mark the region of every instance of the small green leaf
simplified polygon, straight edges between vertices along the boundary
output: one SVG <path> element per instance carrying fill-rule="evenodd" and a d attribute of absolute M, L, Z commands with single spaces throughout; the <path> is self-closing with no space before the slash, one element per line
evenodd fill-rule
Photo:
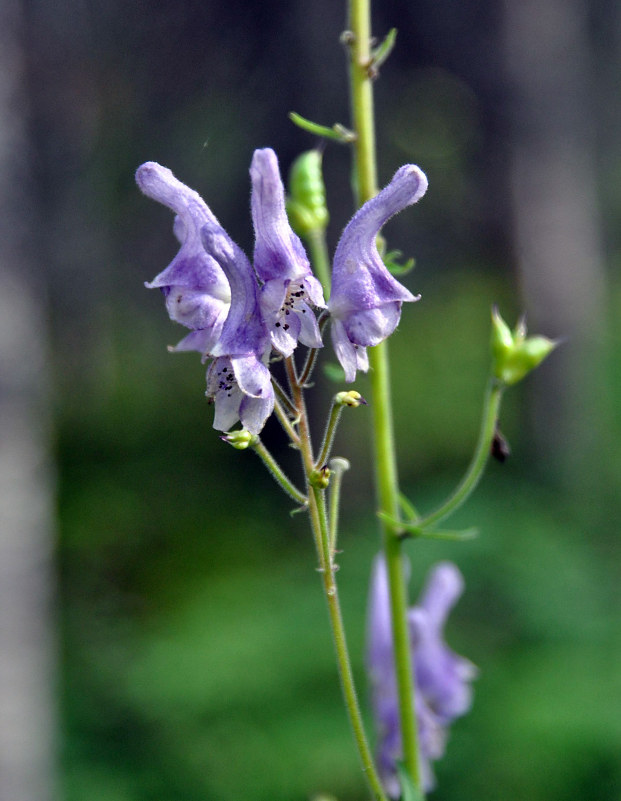
<path fill-rule="evenodd" d="M 385 254 L 383 258 L 384 263 L 389 272 L 394 275 L 404 275 L 412 271 L 415 266 L 415 259 L 411 258 L 401 265 L 398 260 L 403 256 L 401 250 L 394 250 Z"/>
<path fill-rule="evenodd" d="M 396 42 L 397 30 L 396 28 L 392 28 L 381 42 L 372 52 L 370 68 L 371 67 L 375 75 L 377 75 L 380 66 L 385 62 L 392 51 Z"/>
<path fill-rule="evenodd" d="M 336 383 L 343 383 L 345 379 L 345 375 L 343 369 L 339 364 L 333 362 L 329 362 L 323 365 L 323 371 L 325 376 L 330 380 Z"/>
<path fill-rule="evenodd" d="M 354 133 L 341 124 L 337 123 L 330 128 L 311 121 L 294 112 L 290 112 L 288 116 L 294 124 L 312 134 L 339 142 L 343 144 L 349 143 L 355 140 L 356 136 Z"/>

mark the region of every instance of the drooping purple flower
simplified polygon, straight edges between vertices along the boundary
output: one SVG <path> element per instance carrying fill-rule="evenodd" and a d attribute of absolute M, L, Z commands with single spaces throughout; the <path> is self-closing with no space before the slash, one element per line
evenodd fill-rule
<path fill-rule="evenodd" d="M 203 227 L 201 233 L 204 249 L 217 260 L 229 282 L 231 294 L 231 305 L 219 339 L 211 349 L 210 355 L 214 358 L 207 371 L 207 396 L 215 402 L 214 428 L 226 431 L 238 420 L 253 434 L 259 433 L 274 408 L 274 395 L 270 372 L 266 365 L 271 349 L 268 333 L 259 308 L 257 283 L 253 269 L 244 253 L 215 222 L 209 221 Z"/>
<path fill-rule="evenodd" d="M 470 683 L 476 675 L 476 667 L 466 659 L 454 653 L 444 642 L 443 629 L 449 612 L 463 591 L 463 578 L 455 565 L 444 561 L 433 568 L 419 604 L 409 610 L 408 619 L 413 658 L 416 694 L 416 717 L 418 726 L 421 774 L 426 792 L 435 785 L 431 762 L 443 756 L 450 723 L 470 709 L 472 692 Z M 368 666 L 371 682 L 374 714 L 378 727 L 378 766 L 387 794 L 396 798 L 401 793 L 395 764 L 402 756 L 402 751 L 390 610 L 388 579 L 384 558 L 380 556 L 375 559 L 371 588 L 368 627 Z"/>
<path fill-rule="evenodd" d="M 231 296 L 228 282 L 219 264 L 202 245 L 200 230 L 207 223 L 223 231 L 217 220 L 198 193 L 188 187 L 177 179 L 170 170 L 154 162 L 147 162 L 139 167 L 136 173 L 137 184 L 145 195 L 165 205 L 175 213 L 174 231 L 181 244 L 179 251 L 170 264 L 151 282 L 145 284 L 149 288 L 160 288 L 164 295 L 168 312 L 171 319 L 193 330 L 177 346 L 176 350 L 196 350 L 206 356 L 218 340 L 229 309 Z"/>
<path fill-rule="evenodd" d="M 312 274 L 309 261 L 301 241 L 291 228 L 286 214 L 284 191 L 276 155 L 271 148 L 255 150 L 251 164 L 252 200 L 251 205 L 255 234 L 254 267 L 259 278 L 263 283 L 260 294 L 260 304 L 270 335 L 272 346 L 286 357 L 291 355 L 298 342 L 313 348 L 322 347 L 322 342 L 315 315 L 311 306 L 326 308 L 320 283 Z"/>
<path fill-rule="evenodd" d="M 345 228 L 335 251 L 332 275 L 332 288 L 328 307 L 332 318 L 331 335 L 336 354 L 345 372 L 346 382 L 354 381 L 357 369 L 365 371 L 369 368 L 366 347 L 377 345 L 391 334 L 399 322 L 402 302 L 419 300 L 394 278 L 386 268 L 377 250 L 376 238 L 381 228 L 393 215 L 419 200 L 425 193 L 428 185 L 426 177 L 419 168 L 413 165 L 405 165 L 396 172 L 391 182 L 376 196 L 363 205 Z"/>

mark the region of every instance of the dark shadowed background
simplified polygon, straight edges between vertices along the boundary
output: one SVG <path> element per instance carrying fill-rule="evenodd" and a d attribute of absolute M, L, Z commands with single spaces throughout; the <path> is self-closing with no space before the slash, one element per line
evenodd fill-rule
<path fill-rule="evenodd" d="M 218 439 L 204 395 L 204 371 L 197 354 L 167 354 L 184 332 L 168 320 L 160 294 L 143 288 L 173 257 L 172 215 L 137 192 L 132 175 L 142 161 L 158 160 L 200 193 L 245 252 L 252 251 L 248 167 L 255 147 L 274 147 L 285 174 L 294 157 L 317 142 L 287 120 L 291 110 L 324 124 L 349 123 L 345 53 L 338 40 L 345 24 L 345 3 L 164 0 L 156 2 L 3 0 L 0 9 L 0 761 L 0 799 L 10 801 L 299 801 L 327 791 L 346 801 L 367 797 L 342 706 L 310 533 L 250 452 L 235 452 Z M 496 302 L 511 324 L 526 310 L 530 331 L 564 339 L 547 364 L 508 396 L 501 424 L 514 452 L 507 464 L 492 463 L 476 496 L 453 520 L 454 526 L 479 526 L 479 539 L 465 544 L 412 543 L 412 598 L 434 560 L 454 559 L 468 587 L 449 624 L 448 641 L 480 667 L 472 713 L 455 725 L 433 798 L 445 800 L 618 801 L 621 793 L 621 654 L 619 542 L 621 429 L 620 309 L 621 205 L 621 9 L 611 0 L 377 1 L 374 10 L 374 34 L 398 28 L 397 46 L 376 83 L 380 183 L 405 162 L 419 163 L 430 179 L 428 196 L 386 227 L 389 246 L 417 259 L 405 283 L 424 298 L 406 310 L 391 347 L 402 484 L 422 509 L 429 508 L 457 482 L 474 446 L 488 362 L 489 309 Z M 363 688 L 364 614 L 370 561 L 377 548 L 367 435 L 368 409 L 345 415 L 336 450 L 353 462 L 345 481 L 339 577 L 359 685 Z M 348 149 L 329 143 L 324 154 L 332 250 L 352 211 Z M 319 376 L 312 403 L 318 431 L 335 385 Z M 274 424 L 265 437 L 279 460 L 297 469 Z"/>

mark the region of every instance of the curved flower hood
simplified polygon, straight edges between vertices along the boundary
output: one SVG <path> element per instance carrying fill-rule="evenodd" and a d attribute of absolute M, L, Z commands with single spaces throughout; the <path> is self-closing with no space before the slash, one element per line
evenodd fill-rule
<path fill-rule="evenodd" d="M 146 286 L 162 289 L 170 318 L 193 331 L 177 345 L 177 350 L 196 350 L 207 355 L 219 337 L 229 309 L 231 294 L 226 276 L 217 261 L 203 247 L 200 232 L 204 224 L 209 224 L 224 232 L 217 220 L 199 194 L 178 180 L 169 169 L 154 162 L 147 162 L 139 167 L 136 173 L 137 184 L 145 195 L 167 206 L 176 214 L 174 231 L 182 246 L 171 263 Z"/>
<path fill-rule="evenodd" d="M 323 343 L 312 306 L 325 308 L 325 302 L 320 282 L 313 276 L 308 258 L 301 241 L 291 228 L 286 212 L 284 191 L 276 155 L 269 147 L 254 152 L 250 170 L 252 189 L 251 207 L 255 234 L 254 267 L 259 278 L 263 283 L 260 294 L 261 308 L 269 330 L 273 347 L 286 357 L 291 355 L 298 342 L 313 348 L 321 347 Z"/>
<path fill-rule="evenodd" d="M 331 335 L 336 354 L 345 372 L 346 382 L 354 381 L 357 369 L 368 370 L 366 347 L 377 345 L 394 331 L 399 321 L 402 302 L 419 300 L 419 296 L 415 296 L 393 277 L 384 264 L 377 249 L 376 239 L 381 228 L 393 215 L 416 202 L 425 194 L 428 183 L 425 174 L 415 165 L 405 165 L 396 172 L 391 182 L 377 195 L 361 207 L 344 230 L 335 253 L 332 276 L 332 289 L 328 306 L 332 319 Z"/>

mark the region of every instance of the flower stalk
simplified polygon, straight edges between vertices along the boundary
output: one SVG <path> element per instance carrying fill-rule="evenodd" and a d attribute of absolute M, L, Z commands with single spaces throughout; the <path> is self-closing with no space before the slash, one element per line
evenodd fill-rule
<path fill-rule="evenodd" d="M 257 454 L 264 464 L 268 471 L 285 492 L 288 495 L 297 503 L 301 506 L 305 506 L 309 503 L 306 495 L 295 487 L 271 454 L 259 438 L 257 437 L 251 446 Z"/>
<path fill-rule="evenodd" d="M 491 377 L 487 389 L 478 441 L 473 457 L 461 481 L 448 499 L 432 512 L 416 521 L 417 528 L 424 529 L 436 524 L 450 515 L 460 507 L 473 492 L 481 478 L 490 455 L 500 410 L 503 394 L 506 387 L 503 383 Z"/>
<path fill-rule="evenodd" d="M 311 478 L 316 472 L 303 388 L 298 378 L 293 360 L 290 356 L 284 362 L 294 403 L 298 412 L 299 422 L 301 458 L 307 482 L 310 522 L 316 549 L 325 597 L 327 603 L 340 681 L 346 708 L 364 773 L 375 801 L 388 801 L 374 763 L 372 752 L 366 736 L 351 666 L 335 577 L 335 569 L 325 497 L 325 490 L 313 484 Z"/>
<path fill-rule="evenodd" d="M 352 116 L 356 138 L 353 144 L 357 202 L 359 206 L 376 195 L 377 181 L 372 81 L 369 69 L 371 61 L 370 0 L 349 0 L 350 91 Z M 404 766 L 418 789 L 422 791 L 418 754 L 418 736 L 415 715 L 413 668 L 408 637 L 407 616 L 408 601 L 401 542 L 397 526 L 383 520 L 381 526 L 389 583 L 399 714 L 402 738 Z M 385 341 L 370 349 L 369 360 L 371 369 L 372 403 L 374 427 L 375 473 L 379 510 L 396 520 L 399 508 L 399 497 L 391 397 L 388 346 Z"/>

